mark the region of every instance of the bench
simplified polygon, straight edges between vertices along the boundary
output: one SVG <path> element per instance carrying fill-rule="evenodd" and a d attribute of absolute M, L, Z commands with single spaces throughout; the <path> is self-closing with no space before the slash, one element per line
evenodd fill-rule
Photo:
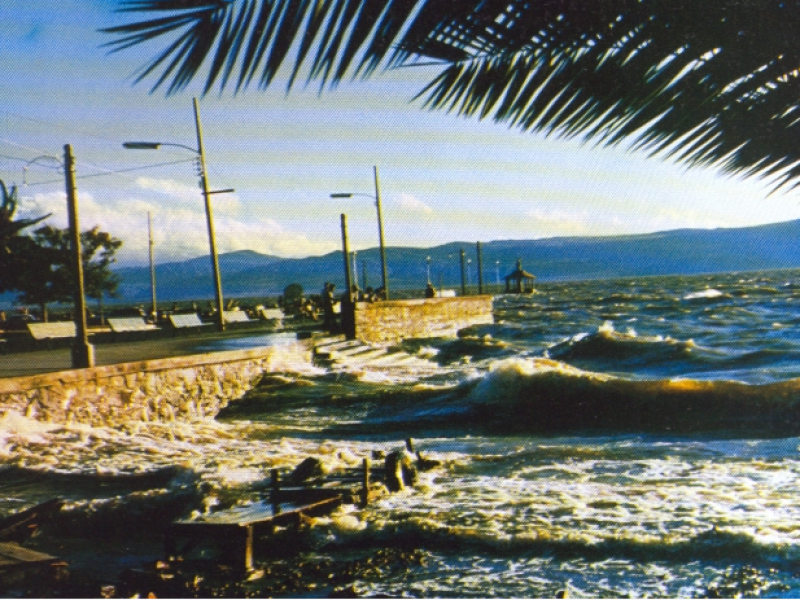
<path fill-rule="evenodd" d="M 282 310 L 277 308 L 261 308 L 258 314 L 261 319 L 267 321 L 274 321 L 274 325 L 277 327 L 281 327 L 283 323 L 284 314 Z"/>
<path fill-rule="evenodd" d="M 139 317 L 127 317 L 125 318 L 108 318 L 107 322 L 112 332 L 117 333 L 148 331 L 157 329 L 156 325 L 145 322 L 143 318 Z"/>
<path fill-rule="evenodd" d="M 236 323 L 249 322 L 250 320 L 246 312 L 237 308 L 236 310 L 223 311 L 223 318 L 226 323 Z"/>
<path fill-rule="evenodd" d="M 74 322 L 69 321 L 67 322 L 31 323 L 27 324 L 28 329 L 34 339 L 38 341 L 62 338 L 72 338 L 76 337 L 76 327 Z"/>
<path fill-rule="evenodd" d="M 181 329 L 198 329 L 212 325 L 209 323 L 203 323 L 195 312 L 190 314 L 177 314 L 169 315 L 169 320 L 174 332 Z"/>

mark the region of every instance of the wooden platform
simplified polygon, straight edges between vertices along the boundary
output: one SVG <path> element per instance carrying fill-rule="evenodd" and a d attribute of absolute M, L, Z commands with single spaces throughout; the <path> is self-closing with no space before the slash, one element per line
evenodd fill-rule
<path fill-rule="evenodd" d="M 300 529 L 306 519 L 327 515 L 343 504 L 356 504 L 364 506 L 380 492 L 371 486 L 371 470 L 369 461 L 365 459 L 361 470 L 329 476 L 325 482 L 314 487 L 302 486 L 285 487 L 280 485 L 278 472 L 273 469 L 269 503 L 258 503 L 248 506 L 209 514 L 196 519 L 175 521 L 168 528 L 165 535 L 165 552 L 169 561 L 182 559 L 205 540 L 217 540 L 228 564 L 245 571 L 253 570 L 253 543 L 257 537 L 274 534 L 277 528 Z"/>
<path fill-rule="evenodd" d="M 16 588 L 28 590 L 47 582 L 51 582 L 62 576 L 67 566 L 61 559 L 44 553 L 25 548 L 16 543 L 10 542 L 0 542 L 0 590 L 8 591 Z"/>
<path fill-rule="evenodd" d="M 0 542 L 0 571 L 5 572 L 27 568 L 47 566 L 48 567 L 56 563 L 61 563 L 60 559 L 56 557 L 22 547 L 18 544 L 10 542 Z"/>

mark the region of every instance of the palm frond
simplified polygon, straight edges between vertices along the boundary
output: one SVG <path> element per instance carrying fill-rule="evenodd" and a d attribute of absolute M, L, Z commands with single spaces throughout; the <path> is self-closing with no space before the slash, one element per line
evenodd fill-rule
<path fill-rule="evenodd" d="M 382 64 L 395 67 L 421 60 L 441 63 L 441 71 L 418 95 L 427 107 L 510 124 L 521 129 L 612 144 L 628 141 L 632 148 L 693 165 L 713 166 L 726 173 L 768 177 L 776 187 L 789 187 L 800 179 L 800 151 L 796 142 L 800 128 L 800 46 L 795 42 L 800 23 L 800 4 L 783 0 L 605 0 L 596 3 L 567 0 L 178 0 L 122 0 L 122 12 L 152 14 L 156 17 L 105 30 L 119 37 L 109 45 L 115 51 L 156 39 L 174 40 L 142 70 L 141 78 L 157 74 L 156 88 L 167 84 L 169 94 L 181 90 L 207 67 L 205 91 L 236 81 L 236 91 L 256 81 L 262 89 L 269 86 L 284 63 L 291 63 L 290 88 L 304 67 L 308 77 L 330 86 L 349 75 L 368 75 Z"/>

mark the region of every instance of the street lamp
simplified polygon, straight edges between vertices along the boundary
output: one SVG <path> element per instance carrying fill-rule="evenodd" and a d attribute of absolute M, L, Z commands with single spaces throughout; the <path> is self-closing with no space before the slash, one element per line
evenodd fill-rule
<path fill-rule="evenodd" d="M 127 149 L 144 150 L 156 150 L 163 146 L 171 146 L 186 149 L 196 154 L 199 158 L 200 181 L 205 204 L 205 209 L 214 282 L 217 313 L 217 328 L 220 332 L 225 330 L 225 324 L 223 310 L 223 300 L 218 257 L 216 245 L 212 208 L 210 198 L 211 194 L 232 193 L 235 189 L 227 189 L 210 191 L 208 187 L 206 163 L 202 139 L 202 131 L 197 98 L 193 98 L 193 102 L 198 149 L 178 143 L 133 141 L 135 142 L 124 142 L 123 147 Z"/>
<path fill-rule="evenodd" d="M 431 274 L 430 270 L 431 262 L 431 257 L 427 255 L 426 259 L 427 265 L 427 283 L 431 285 Z"/>
<path fill-rule="evenodd" d="M 330 198 L 350 198 L 354 196 L 364 196 L 374 199 L 376 203 L 381 261 L 382 285 L 384 292 L 384 298 L 389 300 L 389 293 L 387 271 L 387 266 L 385 250 L 383 220 L 382 215 L 380 194 L 378 172 L 378 167 L 374 166 L 375 195 L 355 192 L 339 193 L 331 193 Z"/>

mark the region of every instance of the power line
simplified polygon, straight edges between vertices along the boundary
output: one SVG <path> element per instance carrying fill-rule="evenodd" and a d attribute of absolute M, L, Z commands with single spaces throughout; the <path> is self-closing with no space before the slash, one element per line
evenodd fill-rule
<path fill-rule="evenodd" d="M 105 172 L 79 176 L 76 176 L 76 179 L 86 179 L 118 174 L 160 167 L 193 162 L 194 159 L 184 159 L 177 161 L 165 162 L 142 166 L 116 170 L 109 170 Z M 55 183 L 63 183 L 63 179 L 53 180 L 26 184 L 28 187 L 40 185 L 47 185 Z"/>

